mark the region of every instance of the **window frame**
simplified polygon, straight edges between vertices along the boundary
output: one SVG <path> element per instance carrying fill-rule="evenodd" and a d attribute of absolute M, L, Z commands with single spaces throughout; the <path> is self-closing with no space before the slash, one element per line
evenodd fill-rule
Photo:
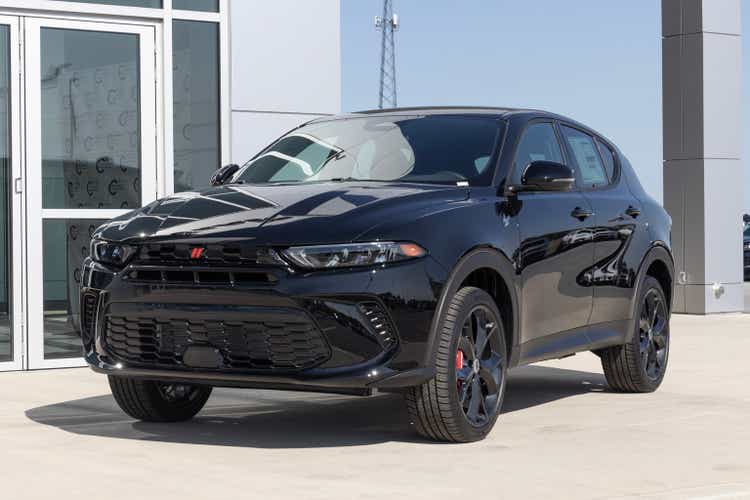
<path fill-rule="evenodd" d="M 603 159 L 599 150 L 597 142 L 599 135 L 579 125 L 558 119 L 557 124 L 560 130 L 560 136 L 563 142 L 563 146 L 571 159 L 573 153 L 564 137 L 562 127 L 567 127 L 587 135 L 592 139 L 604 173 L 607 183 L 600 186 L 589 186 L 585 185 L 579 169 L 575 168 L 568 164 L 568 166 L 574 170 L 576 177 L 576 182 L 581 192 L 591 192 L 604 191 L 616 187 L 618 178 L 610 179 L 605 167 Z M 617 169 L 617 165 L 614 167 Z"/>
<path fill-rule="evenodd" d="M 616 148 L 615 148 L 605 139 L 603 139 L 599 134 L 594 136 L 598 151 L 601 157 L 602 153 L 600 147 L 604 147 L 611 153 L 613 161 L 613 169 L 612 176 L 609 180 L 608 186 L 613 187 L 618 186 L 621 176 L 621 167 L 618 153 Z M 606 187 L 602 187 L 601 189 L 606 189 Z M 610 174 L 607 172 L 608 178 Z M 604 161 L 603 157 L 601 161 Z M 605 170 L 606 172 L 606 165 Z"/>
<path fill-rule="evenodd" d="M 551 117 L 540 117 L 528 120 L 523 126 L 519 133 L 513 146 L 513 152 L 510 161 L 506 183 L 512 183 L 517 170 L 515 165 L 521 142 L 528 129 L 532 126 L 539 124 L 547 123 L 551 125 L 560 149 L 561 154 L 564 165 L 569 166 L 569 159 L 567 150 L 563 145 L 561 132 L 558 128 L 558 121 Z M 581 188 L 579 184 L 579 177 L 577 172 L 575 172 L 576 182 L 574 188 L 568 191 L 560 191 L 557 193 L 570 193 L 579 192 Z M 525 194 L 538 194 L 542 192 L 528 191 L 520 191 Z M 529 165 L 526 165 L 520 168 L 524 169 Z"/>

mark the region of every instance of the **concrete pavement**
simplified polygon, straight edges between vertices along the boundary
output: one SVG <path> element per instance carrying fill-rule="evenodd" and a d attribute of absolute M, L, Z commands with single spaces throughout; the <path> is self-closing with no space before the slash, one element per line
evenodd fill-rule
<path fill-rule="evenodd" d="M 261 391 L 217 390 L 206 408 L 193 422 L 174 425 L 138 424 L 117 410 L 104 378 L 84 369 L 0 374 L 0 498 L 9 500 L 67 498 L 147 499 L 290 498 L 304 499 L 411 498 L 750 498 L 750 314 L 704 317 L 674 316 L 670 371 L 660 391 L 650 395 L 622 395 L 608 392 L 597 357 L 589 354 L 514 370 L 509 384 L 504 413 L 488 440 L 466 446 L 425 443 L 412 433 L 402 401 L 392 394 L 366 398 Z"/>

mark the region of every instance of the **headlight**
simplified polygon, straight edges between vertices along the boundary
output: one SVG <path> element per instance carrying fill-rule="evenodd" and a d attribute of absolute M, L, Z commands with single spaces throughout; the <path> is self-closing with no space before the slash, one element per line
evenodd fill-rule
<path fill-rule="evenodd" d="M 98 239 L 94 239 L 91 243 L 91 250 L 90 254 L 94 261 L 107 265 L 118 267 L 124 267 L 136 252 L 136 247 L 129 245 L 115 242 L 111 242 Z"/>
<path fill-rule="evenodd" d="M 299 267 L 310 269 L 318 269 L 365 266 L 395 262 L 421 257 L 427 253 L 422 247 L 413 243 L 381 242 L 372 243 L 354 243 L 350 244 L 292 247 L 282 251 L 283 256 Z"/>

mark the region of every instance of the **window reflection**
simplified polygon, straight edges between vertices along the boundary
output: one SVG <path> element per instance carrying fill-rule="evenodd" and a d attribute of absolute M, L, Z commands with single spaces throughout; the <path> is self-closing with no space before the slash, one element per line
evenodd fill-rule
<path fill-rule="evenodd" d="M 137 7 L 158 8 L 162 8 L 162 0 L 64 0 L 73 2 L 82 3 L 113 5 L 122 6 Z"/>
<path fill-rule="evenodd" d="M 173 0 L 172 5 L 173 9 L 201 11 L 206 12 L 219 12 L 219 4 L 218 0 Z"/>
<path fill-rule="evenodd" d="M 85 208 L 126 209 L 140 206 L 140 131 L 139 44 L 137 35 L 88 31 L 44 28 L 41 35 L 41 55 L 43 208 Z"/>
<path fill-rule="evenodd" d="M 48 219 L 43 222 L 43 243 L 44 247 L 43 268 L 44 322 L 44 359 L 55 359 L 81 356 L 79 290 L 83 260 L 88 256 L 91 237 L 95 229 L 106 221 L 80 219 L 74 220 Z"/>
<path fill-rule="evenodd" d="M 10 159 L 10 91 L 9 30 L 8 26 L 0 26 L 0 362 L 9 361 L 13 359 L 12 344 L 11 315 L 11 267 L 10 258 L 11 254 L 10 227 L 11 202 L 10 197 L 11 168 Z"/>

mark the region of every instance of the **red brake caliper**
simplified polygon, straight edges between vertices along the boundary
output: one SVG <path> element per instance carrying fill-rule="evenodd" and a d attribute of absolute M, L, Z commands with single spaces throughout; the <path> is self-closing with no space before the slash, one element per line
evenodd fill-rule
<path fill-rule="evenodd" d="M 458 371 L 462 369 L 464 365 L 464 354 L 459 348 L 456 353 L 455 364 L 455 366 L 457 374 L 457 388 L 460 392 L 461 386 L 461 382 L 458 378 Z"/>

